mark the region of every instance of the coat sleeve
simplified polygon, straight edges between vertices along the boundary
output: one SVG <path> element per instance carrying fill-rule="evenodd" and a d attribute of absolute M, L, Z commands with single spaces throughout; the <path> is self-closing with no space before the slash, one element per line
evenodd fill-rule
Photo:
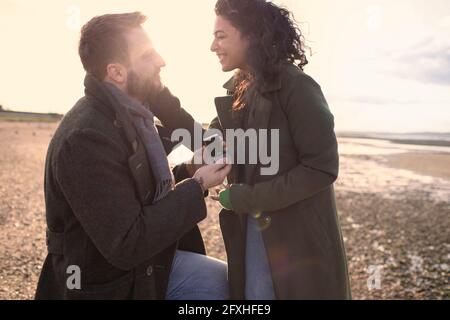
<path fill-rule="evenodd" d="M 256 184 L 252 186 L 242 184 L 232 185 L 230 189 L 230 199 L 234 211 L 238 213 L 261 212 L 268 212 L 282 209 L 315 195 L 334 183 L 337 178 L 339 164 L 337 142 L 334 130 L 334 120 L 320 87 L 312 78 L 306 76 L 295 80 L 288 93 L 285 101 L 280 101 L 289 123 L 289 129 L 293 138 L 298 156 L 298 165 L 286 173 L 279 175 L 268 181 Z"/>
<path fill-rule="evenodd" d="M 160 120 L 164 127 L 168 129 L 170 133 L 177 129 L 185 129 L 189 131 L 191 137 L 195 137 L 195 132 L 194 128 L 197 126 L 200 133 L 204 131 L 201 124 L 195 121 L 193 117 L 184 109 L 181 106 L 179 99 L 172 94 L 168 88 L 166 88 L 151 101 L 150 108 L 156 117 Z M 191 151 L 195 147 L 191 142 Z"/>
<path fill-rule="evenodd" d="M 176 241 L 206 217 L 206 208 L 201 188 L 195 180 L 187 179 L 177 184 L 168 195 L 157 203 L 150 206 L 142 206 L 137 197 L 133 181 L 129 171 L 126 152 L 114 140 L 93 129 L 84 129 L 73 132 L 65 142 L 54 164 L 56 179 L 64 196 L 76 217 L 91 240 L 104 257 L 113 265 L 120 269 L 130 270 L 147 260 Z"/>
<path fill-rule="evenodd" d="M 172 170 L 176 183 L 180 182 L 191 177 L 188 172 L 186 166 L 186 164 L 182 163 L 173 168 Z"/>

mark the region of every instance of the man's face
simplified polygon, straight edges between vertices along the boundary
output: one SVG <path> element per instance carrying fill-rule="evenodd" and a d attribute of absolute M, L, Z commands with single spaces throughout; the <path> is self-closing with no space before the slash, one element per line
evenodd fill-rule
<path fill-rule="evenodd" d="M 144 29 L 140 27 L 134 29 L 126 35 L 128 43 L 129 53 L 129 60 L 130 64 L 127 69 L 126 90 L 127 94 L 140 100 L 141 101 L 145 101 L 148 96 L 160 90 L 162 86 L 160 75 L 161 68 L 165 66 L 165 62 L 156 50 Z"/>

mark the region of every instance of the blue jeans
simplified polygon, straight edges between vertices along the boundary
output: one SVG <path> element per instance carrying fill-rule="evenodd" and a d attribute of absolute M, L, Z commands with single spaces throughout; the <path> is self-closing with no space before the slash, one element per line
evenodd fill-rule
<path fill-rule="evenodd" d="M 225 262 L 214 258 L 195 253 L 177 250 L 173 262 L 166 295 L 166 300 L 225 300 L 229 298 L 229 289 L 227 277 L 227 266 Z"/>
<path fill-rule="evenodd" d="M 262 236 L 261 230 L 256 219 L 249 213 L 247 220 L 246 256 L 246 281 L 245 292 L 246 300 L 275 300 L 276 298 L 274 291 L 272 277 L 266 251 Z"/>

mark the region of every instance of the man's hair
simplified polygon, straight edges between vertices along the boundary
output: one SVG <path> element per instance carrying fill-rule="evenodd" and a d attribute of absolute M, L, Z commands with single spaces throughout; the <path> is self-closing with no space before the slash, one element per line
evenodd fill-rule
<path fill-rule="evenodd" d="M 93 18 L 82 27 L 81 31 L 81 35 L 79 43 L 79 54 L 84 68 L 86 72 L 101 80 L 105 79 L 106 73 L 106 68 L 109 63 L 118 62 L 125 64 L 129 64 L 128 45 L 125 34 L 133 29 L 138 27 L 146 21 L 147 17 L 140 12 L 131 12 L 133 13 L 113 14 L 107 14 L 99 16 Z"/>

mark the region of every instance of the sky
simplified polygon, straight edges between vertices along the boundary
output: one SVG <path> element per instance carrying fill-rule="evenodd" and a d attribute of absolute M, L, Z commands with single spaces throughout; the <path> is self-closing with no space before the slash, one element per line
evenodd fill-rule
<path fill-rule="evenodd" d="M 450 132 L 450 0 L 281 0 L 274 2 L 285 6 L 293 12 L 310 48 L 305 71 L 320 84 L 335 117 L 336 131 L 421 132 Z M 161 76 L 164 82 L 181 101 L 183 106 L 200 122 L 209 122 L 215 115 L 214 97 L 224 95 L 223 84 L 233 73 L 222 73 L 217 57 L 210 50 L 214 20 L 214 0 L 197 0 L 193 1 L 171 0 L 122 1 L 52 0 L 31 1 L 25 0 L 0 0 L 0 104 L 9 109 L 20 111 L 66 113 L 83 94 L 83 79 L 85 74 L 78 56 L 77 48 L 80 27 L 95 15 L 141 10 L 149 19 L 145 26 L 157 49 L 167 62 Z"/>

